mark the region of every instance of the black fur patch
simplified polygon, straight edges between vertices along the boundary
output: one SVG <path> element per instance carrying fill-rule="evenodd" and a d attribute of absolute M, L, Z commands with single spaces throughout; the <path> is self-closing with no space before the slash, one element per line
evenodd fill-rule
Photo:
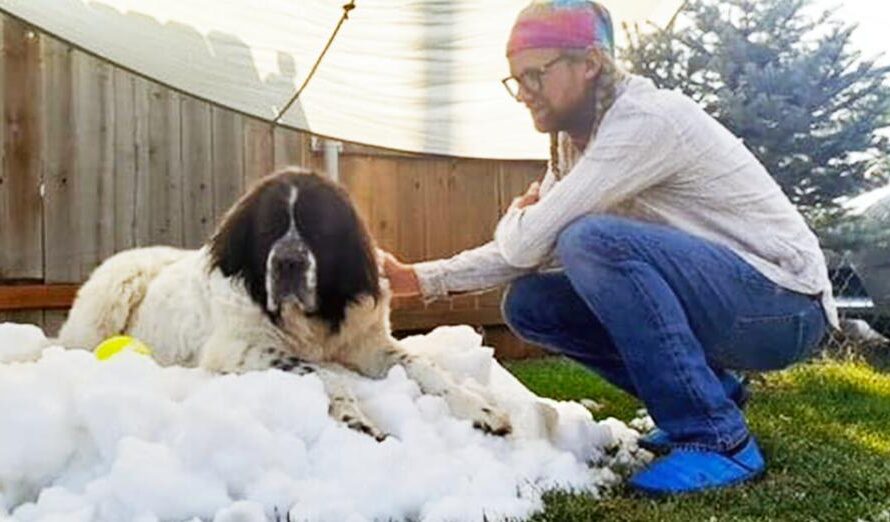
<path fill-rule="evenodd" d="M 272 245 L 287 232 L 291 220 L 289 202 L 292 186 L 299 190 L 293 218 L 298 231 L 316 258 L 318 310 L 310 315 L 326 322 L 333 331 L 338 331 L 344 318 L 346 306 L 367 294 L 379 300 L 380 292 L 377 267 L 372 241 L 365 225 L 353 206 L 347 193 L 343 188 L 324 177 L 308 170 L 289 168 L 272 174 L 255 184 L 227 213 L 209 243 L 212 269 L 219 268 L 225 276 L 242 279 L 252 299 L 276 324 L 280 324 L 280 315 L 266 310 L 266 261 Z"/>

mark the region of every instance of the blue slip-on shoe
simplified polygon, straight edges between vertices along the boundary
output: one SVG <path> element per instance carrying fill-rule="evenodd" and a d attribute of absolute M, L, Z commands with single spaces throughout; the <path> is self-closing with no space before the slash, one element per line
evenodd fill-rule
<path fill-rule="evenodd" d="M 750 437 L 742 447 L 730 454 L 718 452 L 683 448 L 674 450 L 668 455 L 657 460 L 650 466 L 634 475 L 629 482 L 631 487 L 648 495 L 657 496 L 690 493 L 736 485 L 754 479 L 765 471 L 765 462 L 754 438 Z"/>
<path fill-rule="evenodd" d="M 657 427 L 638 438 L 638 446 L 657 455 L 666 454 L 676 445 L 667 432 Z M 744 409 L 750 398 L 750 393 L 747 386 L 748 380 L 746 377 L 738 378 L 733 375 L 732 377 L 737 380 L 738 384 L 735 390 L 730 397 L 736 404 L 739 409 Z"/>
<path fill-rule="evenodd" d="M 672 445 L 672 441 L 667 432 L 657 427 L 656 427 L 638 439 L 638 446 L 657 455 L 667 454 L 671 449 Z"/>

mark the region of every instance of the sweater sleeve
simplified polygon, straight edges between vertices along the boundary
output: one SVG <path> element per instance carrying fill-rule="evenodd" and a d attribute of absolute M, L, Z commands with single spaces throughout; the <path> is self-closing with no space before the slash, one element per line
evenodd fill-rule
<path fill-rule="evenodd" d="M 611 208 L 660 183 L 681 169 L 683 162 L 680 136 L 669 121 L 657 115 L 642 111 L 630 111 L 616 120 L 604 120 L 599 134 L 570 172 L 535 204 L 522 208 L 511 207 L 498 223 L 495 235 L 495 245 L 505 262 L 517 268 L 529 268 L 540 264 L 551 254 L 561 230 L 573 221 L 585 215 L 607 212 Z"/>
<path fill-rule="evenodd" d="M 504 284 L 530 271 L 512 266 L 504 260 L 493 241 L 479 247 L 464 251 L 450 258 L 416 263 L 413 266 L 419 281 L 423 298 L 428 301 L 445 296 L 451 293 L 481 291 Z"/>

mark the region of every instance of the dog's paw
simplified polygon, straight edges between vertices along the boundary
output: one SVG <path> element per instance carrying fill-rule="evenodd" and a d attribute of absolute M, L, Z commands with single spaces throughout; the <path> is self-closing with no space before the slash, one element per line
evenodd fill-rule
<path fill-rule="evenodd" d="M 346 422 L 346 424 L 349 428 L 367 435 L 375 439 L 376 441 L 381 442 L 388 438 L 390 434 L 380 431 L 375 425 L 359 420 L 354 419 Z"/>
<path fill-rule="evenodd" d="M 461 418 L 470 420 L 475 428 L 492 435 L 505 436 L 512 432 L 512 426 L 508 415 L 496 407 L 492 405 L 481 396 L 470 391 L 458 388 L 450 390 L 443 395 L 452 413 Z"/>
<path fill-rule="evenodd" d="M 329 414 L 338 421 L 341 422 L 351 429 L 365 434 L 372 437 L 379 442 L 384 440 L 390 435 L 380 430 L 362 411 L 353 397 L 336 396 L 332 398 Z"/>
<path fill-rule="evenodd" d="M 480 415 L 473 419 L 473 427 L 486 433 L 497 436 L 508 436 L 512 431 L 512 427 L 508 415 L 489 406 L 485 406 L 480 409 Z"/>

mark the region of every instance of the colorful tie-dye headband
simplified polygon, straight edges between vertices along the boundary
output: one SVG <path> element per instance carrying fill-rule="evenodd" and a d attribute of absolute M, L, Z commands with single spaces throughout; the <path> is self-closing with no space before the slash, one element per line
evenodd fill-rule
<path fill-rule="evenodd" d="M 507 47 L 507 57 L 522 50 L 540 48 L 579 49 L 597 46 L 614 58 L 614 36 L 611 17 L 606 8 L 596 2 L 585 0 L 535 0 L 519 14 L 511 32 Z"/>

